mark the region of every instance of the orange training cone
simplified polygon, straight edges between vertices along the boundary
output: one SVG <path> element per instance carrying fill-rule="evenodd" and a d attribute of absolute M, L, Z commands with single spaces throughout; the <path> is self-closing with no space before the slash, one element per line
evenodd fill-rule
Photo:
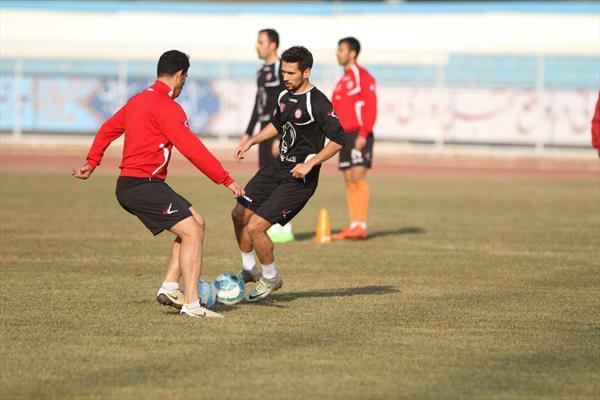
<path fill-rule="evenodd" d="M 331 232 L 329 219 L 328 210 L 323 208 L 324 209 L 320 209 L 317 225 L 315 240 L 316 243 L 331 243 Z"/>

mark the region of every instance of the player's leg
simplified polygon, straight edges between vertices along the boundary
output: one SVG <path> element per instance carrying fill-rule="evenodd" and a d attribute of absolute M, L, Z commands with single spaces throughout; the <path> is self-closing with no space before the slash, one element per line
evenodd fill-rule
<path fill-rule="evenodd" d="M 180 310 L 184 303 L 184 296 L 181 290 L 179 281 L 181 276 L 181 270 L 179 264 L 179 254 L 181 241 L 181 237 L 176 237 L 171 247 L 170 259 L 167 268 L 163 282 L 157 293 L 157 300 L 160 304 L 170 306 Z"/>
<path fill-rule="evenodd" d="M 179 247 L 178 262 L 183 280 L 185 302 L 188 304 L 198 300 L 198 289 L 197 284 L 200 278 L 202 266 L 202 250 L 204 235 L 204 227 L 194 217 L 189 217 L 184 220 L 179 222 L 169 229 L 173 233 L 181 240 Z"/>
<path fill-rule="evenodd" d="M 256 266 L 255 255 L 251 239 L 248 233 L 247 226 L 250 219 L 254 214 L 254 212 L 238 203 L 234 208 L 232 212 L 232 219 L 237 242 L 239 247 L 242 260 L 242 268 L 240 274 L 245 283 L 258 281 L 262 275 L 262 271 Z"/>
<path fill-rule="evenodd" d="M 335 233 L 332 237 L 334 240 L 338 240 L 345 239 L 347 233 L 351 230 L 352 226 L 352 222 L 356 220 L 356 188 L 354 183 L 353 176 L 351 168 L 345 168 L 341 170 L 342 172 L 346 190 L 347 209 L 348 211 L 349 221 L 350 221 L 349 225 L 341 228 L 340 232 Z"/>
<path fill-rule="evenodd" d="M 247 230 L 247 226 L 251 216 L 254 215 L 254 212 L 238 203 L 234 208 L 231 215 L 234 226 L 234 230 L 240 251 L 248 253 L 253 250 L 251 240 Z"/>
<path fill-rule="evenodd" d="M 360 151 L 353 148 L 350 172 L 354 188 L 354 207 L 355 211 L 351 225 L 351 230 L 345 233 L 345 239 L 364 239 L 368 238 L 367 227 L 368 212 L 370 197 L 370 191 L 367 179 L 367 170 L 371 166 L 373 143 L 373 138 L 371 134 L 367 141 L 367 146 Z"/>
<path fill-rule="evenodd" d="M 184 304 L 181 310 L 181 314 L 196 317 L 220 317 L 220 315 L 202 307 L 199 302 L 198 289 L 198 284 L 202 270 L 202 257 L 204 234 L 204 224 L 199 222 L 193 215 L 173 225 L 169 230 L 181 239 L 178 256 L 179 266 L 183 280 L 184 292 Z"/>
<path fill-rule="evenodd" d="M 338 232 L 333 234 L 332 238 L 335 240 L 345 239 L 346 233 L 350 231 L 352 221 L 354 221 L 356 217 L 356 194 L 355 187 L 351 170 L 352 164 L 352 150 L 358 133 L 356 132 L 347 132 L 344 136 L 345 142 L 339 153 L 338 169 L 342 172 L 345 185 L 349 221 L 349 225 L 344 227 Z"/>
<path fill-rule="evenodd" d="M 258 281 L 262 275 L 260 267 L 256 265 L 255 258 L 255 254 L 251 239 L 247 231 L 247 226 L 250 219 L 256 211 L 268 198 L 278 186 L 278 177 L 276 165 L 268 165 L 258 171 L 245 187 L 245 195 L 237 199 L 237 203 L 232 212 L 232 218 L 237 241 L 240 249 L 240 253 L 242 261 L 242 270 L 240 274 L 245 283 Z"/>
<path fill-rule="evenodd" d="M 283 286 L 283 280 L 277 270 L 273 250 L 273 243 L 266 232 L 272 224 L 277 223 L 284 225 L 290 222 L 303 208 L 316 190 L 316 181 L 306 181 L 289 178 L 289 171 L 283 171 L 286 178 L 255 211 L 255 215 L 251 217 L 247 227 L 253 246 L 262 266 L 262 276 L 257 285 L 247 296 L 247 300 L 251 302 L 262 300 L 272 292 Z"/>
<path fill-rule="evenodd" d="M 272 264 L 274 262 L 273 249 L 273 243 L 266 232 L 271 226 L 273 224 L 258 215 L 254 214 L 250 219 L 247 225 L 247 231 L 256 254 L 262 265 Z"/>
<path fill-rule="evenodd" d="M 369 186 L 367 180 L 367 168 L 364 166 L 355 166 L 351 168 L 353 181 L 356 189 L 356 219 L 353 223 L 353 232 L 352 237 L 357 236 L 357 238 L 366 238 L 367 234 L 367 227 L 368 211 L 370 196 Z"/>
<path fill-rule="evenodd" d="M 171 246 L 170 258 L 162 285 L 157 294 L 157 301 L 162 304 L 171 306 L 180 310 L 184 303 L 184 296 L 180 288 L 181 269 L 179 263 L 179 253 L 181 245 L 181 237 L 176 237 Z M 200 225 L 204 226 L 204 218 L 192 207 L 188 207 L 192 215 Z"/>
<path fill-rule="evenodd" d="M 279 289 L 283 284 L 283 280 L 277 272 L 273 251 L 274 249 L 273 243 L 266 231 L 272 226 L 272 223 L 255 213 L 250 219 L 247 226 L 248 233 L 251 239 L 253 247 L 260 262 L 262 267 L 262 275 L 257 285 L 247 297 L 247 300 L 251 302 L 262 300 L 272 292 Z"/>

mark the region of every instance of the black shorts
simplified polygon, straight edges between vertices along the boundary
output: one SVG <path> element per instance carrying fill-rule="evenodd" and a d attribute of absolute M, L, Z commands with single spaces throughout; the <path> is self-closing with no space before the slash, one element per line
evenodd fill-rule
<path fill-rule="evenodd" d="M 353 148 L 358 135 L 358 131 L 353 131 L 344 134 L 345 143 L 339 153 L 339 169 L 342 170 L 358 166 L 362 166 L 367 168 L 371 168 L 373 156 L 373 150 L 374 138 L 372 132 L 367 138 L 367 144 L 363 149 L 359 151 Z"/>
<path fill-rule="evenodd" d="M 163 181 L 158 179 L 126 177 L 122 176 L 117 179 L 116 196 L 119 204 L 128 212 L 138 217 L 145 226 L 151 231 L 153 235 L 157 235 L 166 229 L 170 228 L 180 221 L 181 221 L 193 215 L 189 209 L 193 205 L 184 198 L 178 194 Z"/>
<path fill-rule="evenodd" d="M 278 136 L 271 138 L 262 142 L 258 144 L 259 160 L 259 168 L 263 168 L 270 165 L 278 165 L 279 161 L 277 157 L 273 156 L 272 151 L 272 147 L 273 141 L 279 138 Z M 267 125 L 270 121 L 261 122 L 261 130 Z"/>
<path fill-rule="evenodd" d="M 293 219 L 303 208 L 316 190 L 318 181 L 318 170 L 312 170 L 306 180 L 293 178 L 289 170 L 275 165 L 270 165 L 265 168 L 261 168 L 245 187 L 245 195 L 237 199 L 238 203 L 273 224 L 277 223 L 284 225 Z"/>

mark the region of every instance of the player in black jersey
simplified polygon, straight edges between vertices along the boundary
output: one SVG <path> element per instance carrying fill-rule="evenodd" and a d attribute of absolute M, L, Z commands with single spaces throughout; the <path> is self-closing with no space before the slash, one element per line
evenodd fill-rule
<path fill-rule="evenodd" d="M 309 82 L 313 60 L 312 55 L 305 47 L 295 46 L 282 53 L 282 71 L 286 89 L 279 94 L 276 109 L 271 121 L 260 133 L 239 146 L 235 151 L 235 160 L 241 162 L 251 146 L 281 134 L 280 152 L 278 163 L 259 170 L 246 186 L 244 196 L 240 198 L 232 213 L 236 236 L 242 255 L 243 268 L 241 274 L 245 282 L 259 282 L 247 297 L 248 301 L 259 301 L 282 286 L 283 281 L 276 269 L 272 242 L 266 232 L 271 225 L 277 223 L 286 224 L 303 208 L 317 188 L 320 164 L 338 153 L 344 142 L 343 130 L 327 97 Z M 263 267 L 255 266 L 254 251 Z M 325 146 L 326 136 L 331 141 Z"/>
<path fill-rule="evenodd" d="M 281 62 L 278 56 L 277 51 L 279 44 L 279 35 L 274 29 L 264 29 L 259 31 L 256 46 L 258 57 L 265 62 L 257 72 L 257 91 L 252 114 L 245 133 L 241 139 L 241 145 L 249 140 L 253 135 L 257 122 L 260 122 L 261 131 L 270 121 L 276 106 L 279 93 L 285 88 L 281 71 Z M 260 168 L 276 162 L 279 150 L 279 143 L 277 138 L 272 138 L 259 144 L 259 164 Z"/>

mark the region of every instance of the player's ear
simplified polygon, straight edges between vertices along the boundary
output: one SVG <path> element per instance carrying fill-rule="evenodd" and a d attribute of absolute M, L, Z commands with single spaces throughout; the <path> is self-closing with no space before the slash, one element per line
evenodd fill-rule
<path fill-rule="evenodd" d="M 310 67 L 309 69 L 308 67 L 307 69 L 303 71 L 303 77 L 304 79 L 308 79 L 310 75 L 311 71 Z"/>

